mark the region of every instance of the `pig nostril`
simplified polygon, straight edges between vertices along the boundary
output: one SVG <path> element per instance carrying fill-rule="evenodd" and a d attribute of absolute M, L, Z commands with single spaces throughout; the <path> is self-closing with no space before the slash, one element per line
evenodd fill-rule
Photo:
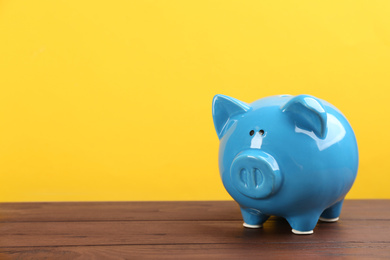
<path fill-rule="evenodd" d="M 254 134 L 254 130 L 251 130 L 250 132 L 250 136 L 253 136 Z"/>
<path fill-rule="evenodd" d="M 261 184 L 263 181 L 263 177 L 261 172 L 258 168 L 254 168 L 253 171 L 253 175 L 254 183 L 256 188 L 261 185 Z"/>
<path fill-rule="evenodd" d="M 248 174 L 247 170 L 244 168 L 240 170 L 240 176 L 241 182 L 245 184 L 245 186 L 247 186 L 247 182 Z"/>
<path fill-rule="evenodd" d="M 262 130 L 259 131 L 260 135 L 264 135 L 265 131 L 264 133 L 264 130 L 260 129 Z"/>

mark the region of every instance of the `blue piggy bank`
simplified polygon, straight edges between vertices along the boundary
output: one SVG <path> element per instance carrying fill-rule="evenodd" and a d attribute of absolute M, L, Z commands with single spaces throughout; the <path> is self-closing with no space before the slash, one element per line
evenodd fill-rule
<path fill-rule="evenodd" d="M 222 180 L 227 191 L 239 205 L 244 221 L 244 226 L 248 228 L 259 228 L 272 215 L 283 217 L 287 220 L 295 234 L 312 234 L 318 220 L 333 222 L 338 220 L 344 198 L 352 186 L 357 174 L 358 164 L 358 150 L 355 135 L 347 120 L 338 109 L 326 101 L 307 95 L 290 96 L 284 95 L 267 97 L 249 104 L 224 95 L 216 95 L 213 100 L 212 111 L 215 129 L 220 140 L 219 155 L 219 167 Z"/>

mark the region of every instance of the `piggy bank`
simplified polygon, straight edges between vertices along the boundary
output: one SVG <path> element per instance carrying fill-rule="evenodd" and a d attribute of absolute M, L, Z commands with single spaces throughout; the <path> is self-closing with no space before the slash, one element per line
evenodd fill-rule
<path fill-rule="evenodd" d="M 358 150 L 355 135 L 348 121 L 336 107 L 325 101 L 308 95 L 283 95 L 266 97 L 249 104 L 224 95 L 216 95 L 213 100 L 212 113 L 215 129 L 220 140 L 219 153 L 219 166 L 221 178 L 225 188 L 240 207 L 245 228 L 259 228 L 272 215 L 285 218 L 290 225 L 294 234 L 312 234 L 318 220 L 329 222 L 338 221 L 345 196 L 352 186 L 356 177 L 358 166 Z"/>

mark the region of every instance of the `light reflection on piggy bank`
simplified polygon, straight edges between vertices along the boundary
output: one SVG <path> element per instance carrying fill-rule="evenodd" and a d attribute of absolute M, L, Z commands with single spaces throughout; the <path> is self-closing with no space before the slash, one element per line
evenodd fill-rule
<path fill-rule="evenodd" d="M 267 97 L 249 104 L 224 95 L 216 95 L 213 100 L 212 113 L 216 131 L 220 140 L 219 157 L 219 165 L 221 177 L 226 190 L 240 206 L 245 228 L 259 228 L 272 215 L 283 217 L 288 221 L 294 234 L 312 234 L 318 220 L 333 222 L 338 220 L 344 198 L 352 186 L 357 174 L 358 164 L 358 150 L 355 135 L 349 123 L 337 108 L 325 101 L 308 95 L 291 96 L 285 95 Z"/>

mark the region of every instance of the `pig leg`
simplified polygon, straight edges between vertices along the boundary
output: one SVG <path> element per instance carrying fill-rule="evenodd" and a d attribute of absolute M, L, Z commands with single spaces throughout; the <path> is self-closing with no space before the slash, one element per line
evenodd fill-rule
<path fill-rule="evenodd" d="M 319 217 L 321 213 L 313 212 L 309 213 L 302 215 L 288 217 L 286 218 L 292 228 L 293 233 L 298 235 L 313 234 L 313 230 L 315 227 L 318 221 Z"/>
<path fill-rule="evenodd" d="M 339 220 L 339 216 L 342 208 L 343 202 L 345 200 L 341 200 L 325 210 L 323 212 L 321 215 L 320 220 L 326 222 L 335 222 Z"/>
<path fill-rule="evenodd" d="M 247 228 L 261 228 L 263 223 L 269 218 L 269 216 L 264 214 L 259 211 L 255 209 L 247 208 L 240 207 L 243 218 L 244 221 L 243 226 Z"/>

